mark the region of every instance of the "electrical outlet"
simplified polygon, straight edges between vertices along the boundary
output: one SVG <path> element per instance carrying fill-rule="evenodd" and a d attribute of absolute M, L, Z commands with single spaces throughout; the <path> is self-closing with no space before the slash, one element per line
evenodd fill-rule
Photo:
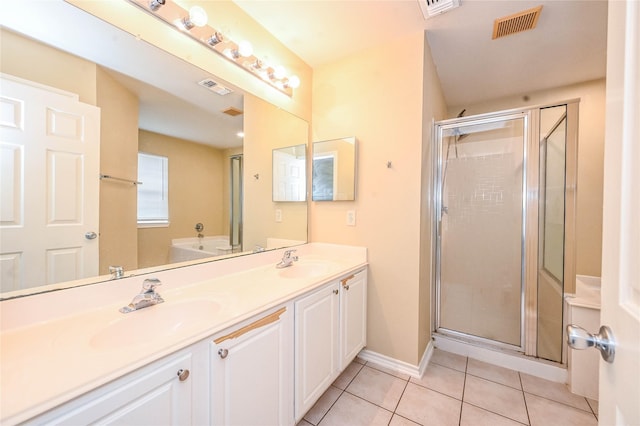
<path fill-rule="evenodd" d="M 275 212 L 275 222 L 279 223 L 282 222 L 282 210 L 280 209 L 276 209 Z"/>
<path fill-rule="evenodd" d="M 348 210 L 347 212 L 346 221 L 346 225 L 349 226 L 355 226 L 356 224 L 356 211 L 354 210 Z"/>

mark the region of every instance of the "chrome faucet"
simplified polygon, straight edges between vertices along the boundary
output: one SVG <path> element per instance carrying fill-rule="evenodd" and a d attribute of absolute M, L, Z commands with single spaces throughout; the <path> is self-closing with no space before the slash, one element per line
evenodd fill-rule
<path fill-rule="evenodd" d="M 264 252 L 265 250 L 265 248 L 259 245 L 256 245 L 253 251 L 253 253 L 257 253 Z"/>
<path fill-rule="evenodd" d="M 124 275 L 124 268 L 121 266 L 109 266 L 109 271 L 111 275 L 111 279 L 119 279 L 123 277 Z"/>
<path fill-rule="evenodd" d="M 281 260 L 277 265 L 276 263 L 276 268 L 280 269 L 292 266 L 294 261 L 298 261 L 298 256 L 292 256 L 292 253 L 296 252 L 295 248 L 290 250 L 285 251 Z"/>
<path fill-rule="evenodd" d="M 164 302 L 164 300 L 155 290 L 157 286 L 161 285 L 160 279 L 155 278 L 144 279 L 141 292 L 135 296 L 130 304 L 119 309 L 120 313 L 127 313 Z"/>

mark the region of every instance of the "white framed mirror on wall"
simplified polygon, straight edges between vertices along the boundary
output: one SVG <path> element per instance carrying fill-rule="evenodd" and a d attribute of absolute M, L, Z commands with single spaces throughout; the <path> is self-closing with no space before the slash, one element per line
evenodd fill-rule
<path fill-rule="evenodd" d="M 256 246 L 270 249 L 307 241 L 306 204 L 296 209 L 296 221 L 285 221 L 273 227 L 273 216 L 253 214 L 250 207 L 271 199 L 270 187 L 254 184 L 253 175 L 260 173 L 270 182 L 271 151 L 283 143 L 274 127 L 285 127 L 290 135 L 290 144 L 307 144 L 309 126 L 304 120 L 251 95 L 205 71 L 95 17 L 65 2 L 51 1 L 37 4 L 40 10 L 32 23 L 21 23 L 7 15 L 0 17 L 0 72 L 56 91 L 76 94 L 79 102 L 99 110 L 99 160 L 95 169 L 84 173 L 96 183 L 95 199 L 98 224 L 90 230 L 97 237 L 81 242 L 96 247 L 95 269 L 81 268 L 77 257 L 68 257 L 74 274 L 55 280 L 45 269 L 40 278 L 23 279 L 20 272 L 34 268 L 20 256 L 22 248 L 11 247 L 11 262 L 5 262 L 5 241 L 0 241 L 2 285 L 0 299 L 111 280 L 110 267 L 121 266 L 126 276 L 181 266 L 173 261 L 194 260 L 207 261 L 225 258 L 232 254 L 251 254 Z M 154 226 L 139 227 L 137 211 L 138 185 L 138 152 L 167 158 L 168 218 Z M 27 193 L 32 184 L 24 185 L 24 173 L 17 171 L 16 180 Z M 11 195 L 3 188 L 2 203 Z M 181 258 L 172 255 L 176 247 L 182 252 Z M 196 224 L 203 224 L 202 231 L 195 231 Z M 262 168 L 268 161 L 269 171 Z M 7 234 L 0 228 L 2 239 Z M 214 247 L 210 251 L 199 247 Z"/>
<path fill-rule="evenodd" d="M 344 138 L 315 142 L 313 143 L 312 166 L 312 201 L 355 201 L 356 179 L 356 160 L 357 150 L 355 137 Z"/>

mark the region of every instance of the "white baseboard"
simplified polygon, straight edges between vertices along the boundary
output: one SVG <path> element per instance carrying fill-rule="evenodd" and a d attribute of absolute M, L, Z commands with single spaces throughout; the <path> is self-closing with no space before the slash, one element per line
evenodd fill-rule
<path fill-rule="evenodd" d="M 459 341 L 440 335 L 434 335 L 433 338 L 436 348 L 449 352 L 468 357 L 499 366 L 515 370 L 538 377 L 552 381 L 562 383 L 567 383 L 568 379 L 568 373 L 565 367 L 546 361 L 521 355 L 483 348 L 469 343 Z"/>
<path fill-rule="evenodd" d="M 434 347 L 432 339 L 430 340 L 424 352 L 419 365 L 415 365 L 402 361 L 365 349 L 360 352 L 358 356 L 363 360 L 374 363 L 391 370 L 409 375 L 413 377 L 420 378 L 423 376 L 433 352 Z"/>

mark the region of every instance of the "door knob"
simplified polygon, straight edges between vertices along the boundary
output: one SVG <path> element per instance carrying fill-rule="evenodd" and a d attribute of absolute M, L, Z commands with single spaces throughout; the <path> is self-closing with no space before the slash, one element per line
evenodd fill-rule
<path fill-rule="evenodd" d="M 606 362 L 611 363 L 614 361 L 615 355 L 615 340 L 611 329 L 607 326 L 601 326 L 598 334 L 592 334 L 583 328 L 572 324 L 571 324 L 566 327 L 567 335 L 567 342 L 570 347 L 578 350 L 587 349 L 591 347 L 594 347 L 599 350 L 602 357 Z"/>
<path fill-rule="evenodd" d="M 92 232 L 86 232 L 85 235 L 84 235 L 87 240 L 92 240 L 98 237 L 96 233 L 91 231 Z"/>

